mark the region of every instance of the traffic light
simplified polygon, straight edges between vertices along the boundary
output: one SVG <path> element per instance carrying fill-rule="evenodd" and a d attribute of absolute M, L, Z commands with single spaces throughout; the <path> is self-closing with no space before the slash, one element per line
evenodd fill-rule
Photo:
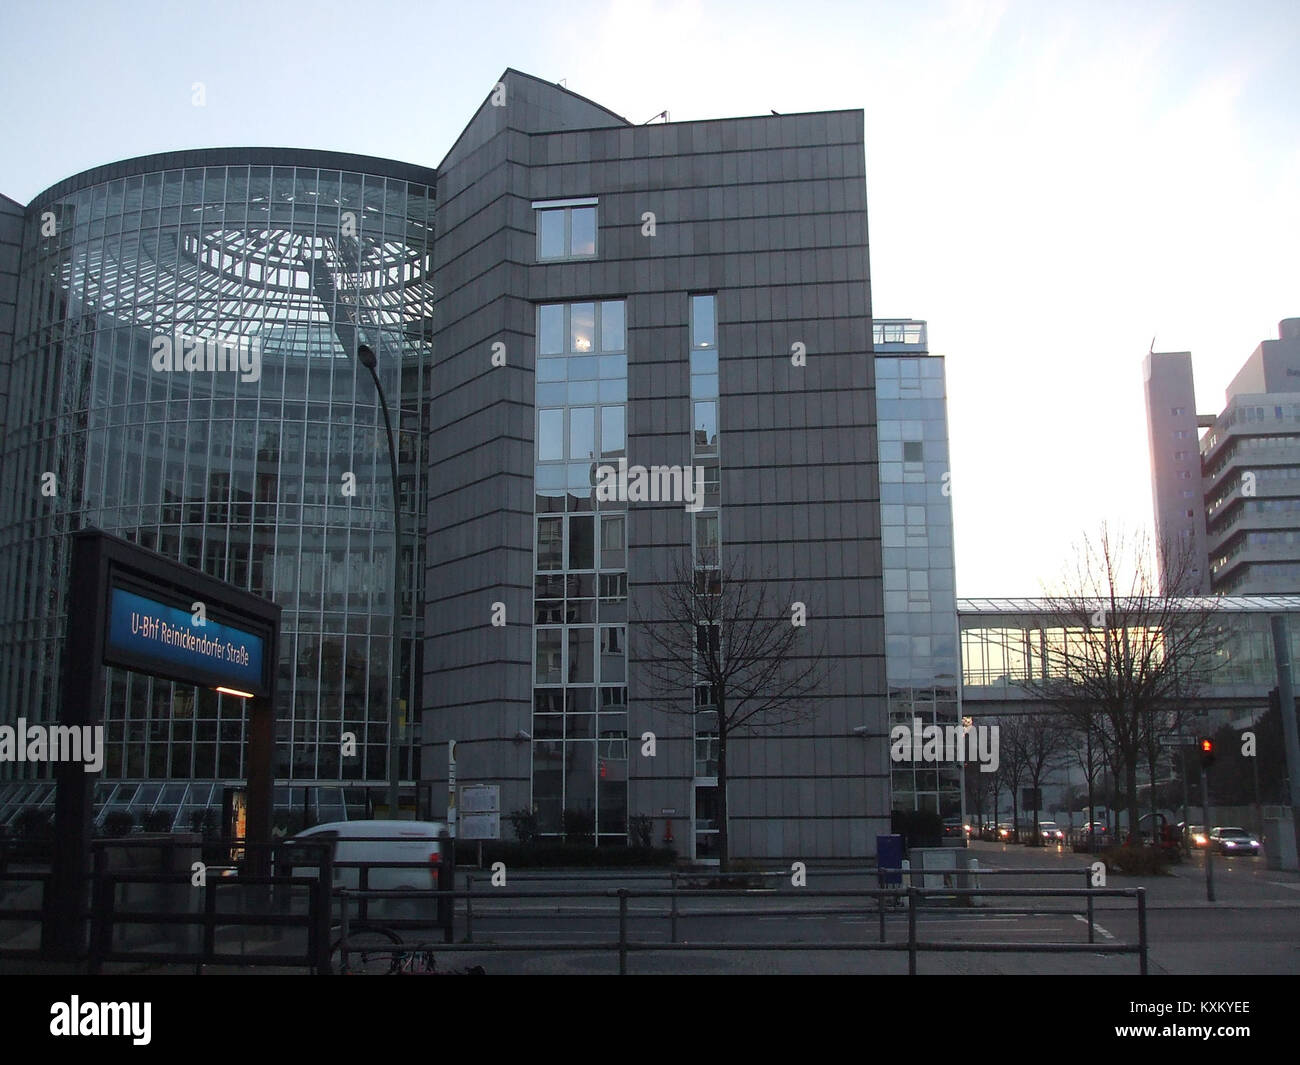
<path fill-rule="evenodd" d="M 1209 768 L 1213 763 L 1215 758 L 1214 741 L 1208 737 L 1202 737 L 1198 742 L 1198 747 L 1200 754 L 1200 764 L 1203 769 Z"/>

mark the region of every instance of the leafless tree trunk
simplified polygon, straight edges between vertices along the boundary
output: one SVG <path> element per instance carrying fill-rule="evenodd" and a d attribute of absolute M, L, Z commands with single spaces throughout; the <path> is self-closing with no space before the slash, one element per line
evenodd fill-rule
<path fill-rule="evenodd" d="M 720 866 L 726 871 L 730 854 L 727 787 L 733 741 L 757 731 L 781 728 L 812 717 L 816 709 L 812 699 L 823 681 L 822 646 L 808 631 L 818 623 L 811 604 L 803 603 L 792 586 L 780 586 L 768 576 L 755 576 L 738 552 L 725 552 L 722 558 L 695 564 L 687 554 L 676 558 L 669 579 L 661 584 L 654 616 L 634 616 L 636 638 L 641 641 L 640 663 L 646 691 L 661 700 L 659 709 L 696 719 L 698 713 L 716 713 L 719 818 L 718 843 Z"/>

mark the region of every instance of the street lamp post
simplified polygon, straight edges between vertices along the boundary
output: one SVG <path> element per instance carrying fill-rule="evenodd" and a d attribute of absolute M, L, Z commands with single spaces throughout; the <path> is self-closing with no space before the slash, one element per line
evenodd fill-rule
<path fill-rule="evenodd" d="M 400 556 L 401 521 L 398 470 L 393 432 L 386 398 L 377 373 L 377 359 L 374 350 L 364 343 L 357 346 L 357 358 L 369 371 L 378 394 L 387 437 L 392 485 L 394 538 L 392 634 L 389 651 L 390 702 L 388 736 L 388 805 L 390 818 L 396 819 L 398 815 L 400 772 L 400 750 L 398 741 L 400 678 L 400 658 L 398 643 L 400 634 L 402 586 Z"/>

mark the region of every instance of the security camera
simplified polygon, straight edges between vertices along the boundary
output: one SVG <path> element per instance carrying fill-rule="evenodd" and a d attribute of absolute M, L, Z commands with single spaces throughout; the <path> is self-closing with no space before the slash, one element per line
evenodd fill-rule
<path fill-rule="evenodd" d="M 533 738 L 530 733 L 522 729 L 518 729 L 515 734 L 514 739 L 521 742 L 529 741 Z"/>
<path fill-rule="evenodd" d="M 869 726 L 865 725 L 854 726 L 852 730 L 855 735 L 862 736 L 868 735 L 871 731 Z"/>

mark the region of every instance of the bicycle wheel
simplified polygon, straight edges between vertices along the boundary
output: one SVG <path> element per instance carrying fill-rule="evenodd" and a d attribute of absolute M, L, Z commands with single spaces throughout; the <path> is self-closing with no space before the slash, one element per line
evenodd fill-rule
<path fill-rule="evenodd" d="M 331 969 L 336 974 L 387 974 L 393 969 L 401 939 L 394 931 L 380 926 L 356 925 L 349 928 L 347 961 L 345 969 L 341 937 L 333 943 L 331 950 Z"/>

